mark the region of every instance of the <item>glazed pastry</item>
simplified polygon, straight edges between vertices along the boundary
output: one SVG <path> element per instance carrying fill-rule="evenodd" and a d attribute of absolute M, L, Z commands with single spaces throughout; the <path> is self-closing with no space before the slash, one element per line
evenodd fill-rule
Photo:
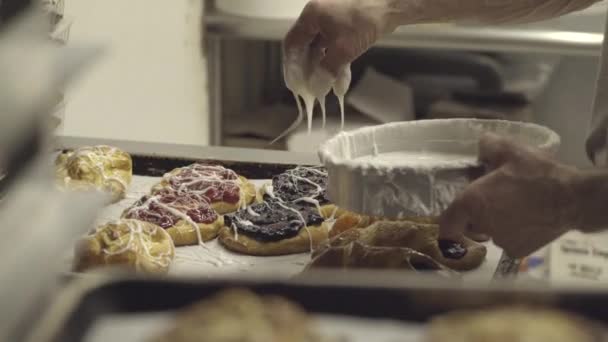
<path fill-rule="evenodd" d="M 77 242 L 75 250 L 74 267 L 75 271 L 83 271 L 104 266 L 115 266 L 128 268 L 136 272 L 152 274 L 162 274 L 167 273 L 175 252 L 172 239 L 165 230 L 153 224 L 134 220 L 123 219 L 100 226 L 89 235 L 81 239 Z"/>
<path fill-rule="evenodd" d="M 245 178 L 236 174 L 234 171 L 217 165 L 208 165 L 196 163 L 185 167 L 179 168 L 172 171 L 164 176 L 161 182 L 152 188 L 152 193 L 168 188 L 176 191 L 193 193 L 207 197 L 212 206 L 218 213 L 223 214 L 235 211 L 246 206 L 254 201 L 256 196 L 255 186 Z"/>
<path fill-rule="evenodd" d="M 337 208 L 329 202 L 326 192 L 328 177 L 327 171 L 322 167 L 313 167 L 299 166 L 273 177 L 272 181 L 272 185 L 267 185 L 260 188 L 259 200 L 274 199 L 278 199 L 285 202 L 305 204 L 315 206 L 320 214 L 328 216 Z"/>
<path fill-rule="evenodd" d="M 132 161 L 130 155 L 116 148 L 108 146 L 95 146 L 93 147 L 83 147 L 72 151 L 61 153 L 56 160 L 56 176 L 59 186 L 64 189 L 80 191 L 100 190 L 111 193 L 114 203 L 124 197 L 132 178 Z"/>
<path fill-rule="evenodd" d="M 307 314 L 298 306 L 280 297 L 269 296 L 261 297 L 247 290 L 227 290 L 210 298 L 197 303 L 178 314 L 173 327 L 168 331 L 151 341 L 160 342 L 196 342 L 200 341 L 227 342 L 256 342 L 260 341 L 269 342 L 315 342 L 324 340 L 313 330 L 312 323 Z"/>
<path fill-rule="evenodd" d="M 216 238 L 219 231 L 224 224 L 223 217 L 214 210 L 204 196 L 193 192 L 179 192 L 168 188 L 156 191 L 153 195 L 146 195 L 124 211 L 122 217 L 132 219 L 149 222 L 159 226 L 166 230 L 172 238 L 176 246 L 193 245 Z"/>
<path fill-rule="evenodd" d="M 319 263 L 318 259 L 322 260 L 332 256 L 336 259 L 338 264 L 348 265 L 352 264 L 344 253 L 357 244 L 370 247 L 399 248 L 409 248 L 426 255 L 443 265 L 458 271 L 470 270 L 479 267 L 486 257 L 486 247 L 464 237 L 459 241 L 438 240 L 438 225 L 421 224 L 405 221 L 378 221 L 365 228 L 357 228 L 348 230 L 321 245 L 313 254 L 312 267 Z"/>
<path fill-rule="evenodd" d="M 550 341 L 555 342 L 566 341 L 589 342 L 605 340 L 605 331 L 599 331 L 597 327 L 577 316 L 549 309 L 538 309 L 522 307 L 505 307 L 507 308 L 487 309 L 474 312 L 454 312 L 431 320 L 427 341 L 431 342 L 442 341 L 468 341 L 472 342 L 493 341 L 501 342 L 514 341 Z"/>
<path fill-rule="evenodd" d="M 341 209 L 337 209 L 336 220 L 330 232 L 330 237 L 338 235 L 345 231 L 355 228 L 364 228 L 378 221 L 388 221 L 380 218 L 357 214 L 352 212 Z M 437 218 L 433 217 L 408 217 L 410 218 L 405 218 L 395 221 L 402 222 L 400 221 L 427 224 L 434 224 L 437 222 Z"/>
<path fill-rule="evenodd" d="M 233 214 L 226 215 L 225 220 L 226 227 L 221 230 L 219 239 L 228 249 L 245 254 L 266 256 L 267 255 L 280 255 L 307 252 L 313 250 L 318 244 L 327 239 L 328 229 L 323 217 L 319 215 L 315 207 L 303 204 L 285 203 L 278 200 L 269 200 L 265 202 L 255 204 Z"/>

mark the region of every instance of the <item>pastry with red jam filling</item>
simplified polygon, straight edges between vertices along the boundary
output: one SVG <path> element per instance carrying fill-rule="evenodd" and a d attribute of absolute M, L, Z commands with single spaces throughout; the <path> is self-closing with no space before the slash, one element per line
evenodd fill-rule
<path fill-rule="evenodd" d="M 313 206 L 296 203 L 289 203 L 271 199 L 270 200 L 252 205 L 246 209 L 225 216 L 225 227 L 220 231 L 219 240 L 227 249 L 245 254 L 263 256 L 292 254 L 312 251 L 323 241 L 327 239 L 328 229 L 324 219 Z"/>
<path fill-rule="evenodd" d="M 205 197 L 196 193 L 176 191 L 168 188 L 156 191 L 153 195 L 144 196 L 123 212 L 122 218 L 134 219 L 151 223 L 164 228 L 172 238 L 176 246 L 193 245 L 214 239 L 224 224 L 223 217 L 216 212 Z"/>
<path fill-rule="evenodd" d="M 269 199 L 277 199 L 285 202 L 298 203 L 304 205 L 314 206 L 323 217 L 329 217 L 335 214 L 336 207 L 330 203 L 326 193 L 328 177 L 326 169 L 320 166 L 309 167 L 305 166 L 299 166 L 273 177 L 272 181 L 272 185 L 266 185 L 261 188 L 258 195 L 258 202 Z"/>
<path fill-rule="evenodd" d="M 192 193 L 206 197 L 211 205 L 218 213 L 222 214 L 233 212 L 250 204 L 255 200 L 256 195 L 255 186 L 244 177 L 238 175 L 234 171 L 218 165 L 210 165 L 198 163 L 193 164 L 185 167 L 175 169 L 164 176 L 162 181 L 151 189 L 153 194 L 163 189 L 171 189 L 180 192 Z"/>

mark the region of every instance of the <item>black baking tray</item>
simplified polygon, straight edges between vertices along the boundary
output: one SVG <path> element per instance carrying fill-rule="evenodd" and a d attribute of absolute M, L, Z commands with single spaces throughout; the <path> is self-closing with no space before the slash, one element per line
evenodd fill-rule
<path fill-rule="evenodd" d="M 376 272 L 368 273 L 359 271 L 346 273 L 338 272 L 319 272 L 288 280 L 256 279 L 218 279 L 205 281 L 182 279 L 138 279 L 134 278 L 115 280 L 89 278 L 72 283 L 57 299 L 36 331 L 39 337 L 46 341 L 81 341 L 96 321 L 108 315 L 119 314 L 152 313 L 174 311 L 228 288 L 247 288 L 259 294 L 273 294 L 282 296 L 297 303 L 309 312 L 397 320 L 412 322 L 424 322 L 437 315 L 456 310 L 485 308 L 504 305 L 522 305 L 550 307 L 572 312 L 604 324 L 608 323 L 608 292 L 585 289 L 550 289 L 542 287 L 518 287 L 505 283 L 482 287 L 458 285 L 452 281 L 433 278 L 415 277 Z"/>
<path fill-rule="evenodd" d="M 176 168 L 186 166 L 196 162 L 223 166 L 231 169 L 240 175 L 250 179 L 270 179 L 274 176 L 297 166 L 294 164 L 255 163 L 251 162 L 228 161 L 216 159 L 199 159 L 181 158 L 152 156 L 136 155 L 132 155 L 133 169 L 133 174 L 140 175 L 158 177 L 162 176 L 166 173 Z"/>

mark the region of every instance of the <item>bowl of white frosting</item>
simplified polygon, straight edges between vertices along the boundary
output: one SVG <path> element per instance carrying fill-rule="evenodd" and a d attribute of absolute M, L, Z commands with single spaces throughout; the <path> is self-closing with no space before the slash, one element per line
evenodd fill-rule
<path fill-rule="evenodd" d="M 341 132 L 321 145 L 318 155 L 328 171 L 328 195 L 331 201 L 341 207 L 358 213 L 394 219 L 425 216 L 438 216 L 471 181 L 483 173 L 483 167 L 478 160 L 478 140 L 487 131 L 542 150 L 549 154 L 556 154 L 560 144 L 559 134 L 546 127 L 530 123 L 496 120 L 467 119 L 439 119 L 399 122 L 361 128 L 350 132 Z"/>

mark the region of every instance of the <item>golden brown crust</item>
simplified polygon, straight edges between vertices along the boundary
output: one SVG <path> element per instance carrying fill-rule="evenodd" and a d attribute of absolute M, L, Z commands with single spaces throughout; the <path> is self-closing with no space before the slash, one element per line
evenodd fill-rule
<path fill-rule="evenodd" d="M 390 220 L 385 220 L 381 218 L 364 215 L 360 215 L 353 212 L 348 211 L 344 209 L 338 208 L 334 217 L 336 220 L 330 232 L 330 237 L 336 236 L 347 230 L 355 228 L 364 228 L 378 221 L 392 221 Z M 435 217 L 406 217 L 395 221 L 401 221 L 426 224 L 436 224 L 439 219 Z"/>
<path fill-rule="evenodd" d="M 56 177 L 57 183 L 62 189 L 78 191 L 83 191 L 98 190 L 108 192 L 112 195 L 113 202 L 117 202 L 124 197 L 132 178 L 132 161 L 129 154 L 114 147 L 99 145 L 101 146 L 85 147 L 79 148 L 75 150 L 62 153 L 56 158 Z"/>
<path fill-rule="evenodd" d="M 226 226 L 220 230 L 219 240 L 227 249 L 237 252 L 250 255 L 265 256 L 292 254 L 301 253 L 310 251 L 312 246 L 313 250 L 322 242 L 328 239 L 328 229 L 325 222 L 320 225 L 307 227 L 300 230 L 298 235 L 284 240 L 268 242 L 260 241 L 242 234 L 235 234 L 232 228 Z"/>
<path fill-rule="evenodd" d="M 109 223 L 98 228 L 92 234 L 81 239 L 77 242 L 75 250 L 74 267 L 75 271 L 84 271 L 95 268 L 112 265 L 124 267 L 137 272 L 155 274 L 162 274 L 167 273 L 175 252 L 173 241 L 167 232 L 161 228 L 150 223 L 135 220 L 121 219 L 121 220 Z"/>
<path fill-rule="evenodd" d="M 427 340 L 431 342 L 442 341 L 468 341 L 472 342 L 491 341 L 549 341 L 556 342 L 565 341 L 590 342 L 599 340 L 592 326 L 579 317 L 554 310 L 519 307 L 507 307 L 505 308 L 489 309 L 473 312 L 456 312 L 435 318 L 431 322 Z"/>
<path fill-rule="evenodd" d="M 176 246 L 195 245 L 199 243 L 196 228 L 191 224 L 184 220 L 180 220 L 173 226 L 166 229 L 166 230 L 173 240 Z M 219 215 L 217 220 L 212 223 L 208 224 L 199 223 L 197 224 L 201 237 L 204 242 L 211 240 L 217 237 L 220 231 L 224 226 L 223 216 Z"/>
<path fill-rule="evenodd" d="M 262 297 L 248 290 L 235 289 L 224 291 L 208 299 L 202 301 L 179 313 L 173 327 L 168 331 L 152 341 L 182 342 L 199 341 L 230 342 L 238 341 L 245 342 L 264 341 L 270 342 L 289 341 L 306 342 L 321 341 L 320 337 L 314 331 L 308 315 L 298 306 L 282 298 L 273 296 L 266 296 Z"/>
<path fill-rule="evenodd" d="M 314 253 L 313 258 L 317 257 L 324 253 L 330 253 L 331 249 L 335 249 L 357 242 L 365 246 L 378 247 L 400 247 L 409 248 L 429 256 L 440 263 L 452 269 L 461 271 L 475 269 L 485 260 L 486 248 L 482 245 L 464 237 L 458 243 L 462 244 L 467 250 L 466 254 L 460 259 L 445 258 L 440 249 L 437 240 L 439 231 L 437 225 L 416 223 L 405 221 L 378 221 L 364 228 L 350 229 L 330 239 L 328 243 L 321 245 Z"/>

